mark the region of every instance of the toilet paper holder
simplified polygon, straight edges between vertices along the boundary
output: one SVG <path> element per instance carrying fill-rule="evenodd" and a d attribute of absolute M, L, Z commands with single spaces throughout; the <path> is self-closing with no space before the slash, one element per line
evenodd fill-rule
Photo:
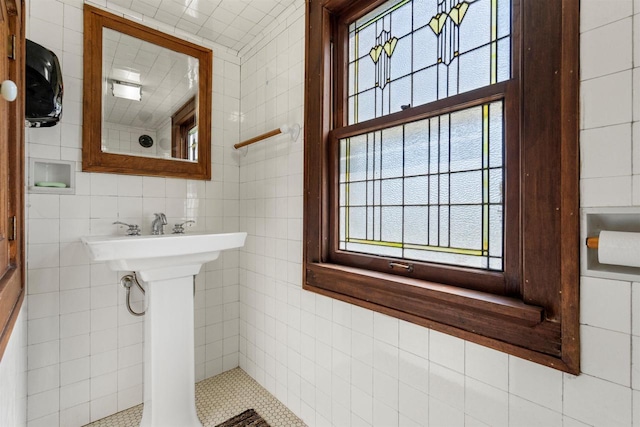
<path fill-rule="evenodd" d="M 583 208 L 581 212 L 581 228 L 582 244 L 580 245 L 581 275 L 586 276 L 629 281 L 640 281 L 640 256 L 636 256 L 640 250 L 640 230 L 640 207 L 604 207 L 602 208 Z"/>
<path fill-rule="evenodd" d="M 586 241 L 587 248 L 596 249 L 598 253 L 598 261 L 603 264 L 624 266 L 640 268 L 640 233 L 621 231 L 616 231 L 602 230 L 598 237 L 588 237 Z"/>

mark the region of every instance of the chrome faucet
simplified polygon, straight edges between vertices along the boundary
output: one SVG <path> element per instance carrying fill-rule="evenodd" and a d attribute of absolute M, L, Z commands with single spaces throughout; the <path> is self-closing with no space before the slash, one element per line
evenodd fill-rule
<path fill-rule="evenodd" d="M 160 235 L 164 234 L 164 225 L 167 225 L 167 221 L 166 217 L 164 213 L 154 213 L 155 217 L 151 225 L 152 232 L 151 230 L 152 235 Z"/>

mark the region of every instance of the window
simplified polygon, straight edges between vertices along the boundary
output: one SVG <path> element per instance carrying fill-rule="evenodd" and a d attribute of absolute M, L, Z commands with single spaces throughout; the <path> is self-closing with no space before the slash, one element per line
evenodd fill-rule
<path fill-rule="evenodd" d="M 578 185 L 577 132 L 578 0 L 543 2 L 532 0 L 418 0 L 360 1 L 327 0 L 307 3 L 307 56 L 305 140 L 305 223 L 304 288 L 401 318 L 574 373 L 579 371 L 578 316 Z"/>

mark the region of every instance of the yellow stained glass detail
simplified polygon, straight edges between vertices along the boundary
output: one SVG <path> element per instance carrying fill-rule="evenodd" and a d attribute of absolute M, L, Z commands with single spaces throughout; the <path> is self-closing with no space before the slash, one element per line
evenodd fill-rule
<path fill-rule="evenodd" d="M 376 46 L 371 49 L 369 54 L 374 63 L 378 64 L 377 63 L 381 54 L 383 50 L 383 46 L 377 45 L 379 46 Z"/>
<path fill-rule="evenodd" d="M 460 248 L 425 245 L 413 244 L 409 244 L 398 242 L 392 242 L 350 238 L 345 241 L 348 243 L 364 244 L 368 245 L 389 247 L 396 248 L 420 250 L 467 255 L 480 256 L 486 255 L 485 250 L 480 250 Z"/>
<path fill-rule="evenodd" d="M 459 26 L 461 23 L 469 7 L 469 3 L 465 1 L 457 4 L 453 7 L 449 13 L 450 17 L 455 24 Z"/>
<path fill-rule="evenodd" d="M 483 152 L 482 156 L 483 176 L 483 194 L 482 198 L 483 202 L 483 211 L 482 213 L 483 217 L 482 221 L 483 225 L 482 236 L 482 245 L 484 251 L 488 251 L 489 245 L 489 170 L 487 169 L 489 164 L 489 105 L 487 104 L 482 106 L 483 134 Z"/>
<path fill-rule="evenodd" d="M 397 44 L 398 40 L 395 36 L 392 39 L 386 42 L 383 46 L 384 50 L 388 57 L 391 57 L 395 48 Z"/>
<path fill-rule="evenodd" d="M 431 18 L 429 25 L 435 34 L 435 35 L 439 35 L 441 32 L 446 22 L 447 16 L 449 16 L 445 13 L 440 13 Z"/>

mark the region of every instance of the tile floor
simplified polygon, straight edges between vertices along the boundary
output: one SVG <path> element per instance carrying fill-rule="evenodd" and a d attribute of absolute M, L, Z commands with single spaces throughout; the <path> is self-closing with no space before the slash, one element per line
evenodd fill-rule
<path fill-rule="evenodd" d="M 306 425 L 279 401 L 240 368 L 237 368 L 202 381 L 196 384 L 196 404 L 198 416 L 205 427 L 212 427 L 248 409 L 254 408 L 272 427 L 305 427 Z M 142 416 L 142 404 L 86 425 L 93 427 L 138 427 Z"/>

